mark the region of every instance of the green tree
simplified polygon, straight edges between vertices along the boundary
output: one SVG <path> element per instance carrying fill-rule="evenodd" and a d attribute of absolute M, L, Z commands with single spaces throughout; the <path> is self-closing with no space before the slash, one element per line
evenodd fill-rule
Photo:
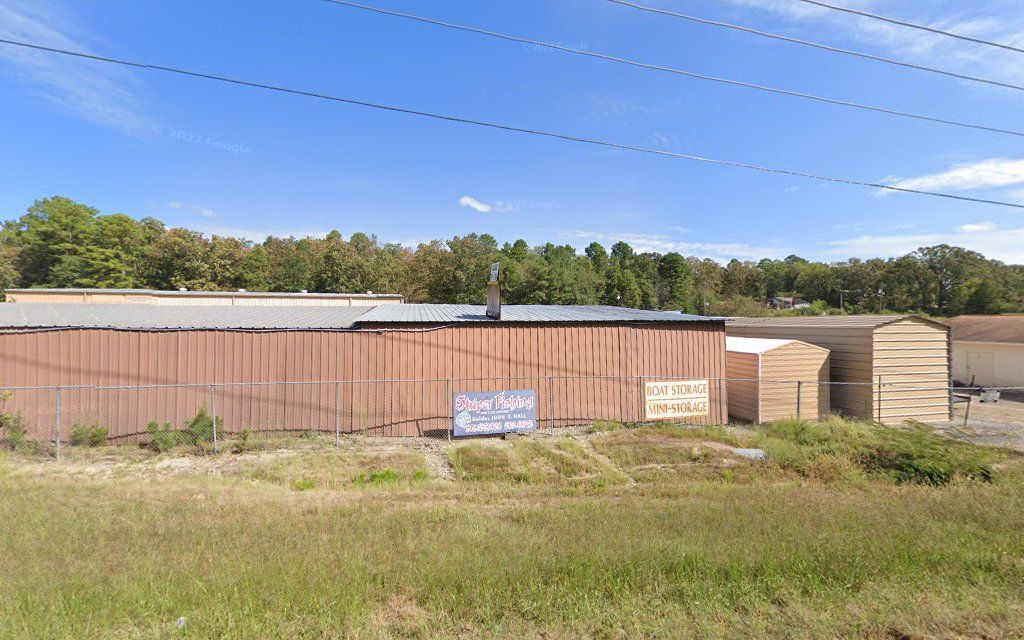
<path fill-rule="evenodd" d="M 251 291 L 269 291 L 271 287 L 270 273 L 271 269 L 270 259 L 262 245 L 255 245 L 248 249 L 238 266 L 236 276 L 239 287 Z"/>
<path fill-rule="evenodd" d="M 80 256 L 83 247 L 88 245 L 88 236 L 94 223 L 97 210 L 62 196 L 57 196 L 36 201 L 19 220 L 18 242 L 20 246 L 17 267 L 21 286 L 61 286 L 54 282 L 53 270 L 62 261 L 73 261 Z M 69 272 L 70 267 L 65 267 L 65 273 Z"/>
<path fill-rule="evenodd" d="M 658 275 L 659 279 L 658 294 L 658 307 L 662 309 L 669 309 L 680 310 L 692 313 L 700 311 L 695 272 L 690 263 L 681 255 L 675 252 L 670 252 L 660 258 L 658 264 Z"/>
<path fill-rule="evenodd" d="M 211 276 L 208 258 L 208 243 L 200 233 L 182 228 L 175 228 L 167 231 L 155 241 L 146 254 L 146 264 L 143 274 L 147 286 L 157 289 L 169 289 L 186 288 L 192 290 L 210 290 L 215 288 Z"/>

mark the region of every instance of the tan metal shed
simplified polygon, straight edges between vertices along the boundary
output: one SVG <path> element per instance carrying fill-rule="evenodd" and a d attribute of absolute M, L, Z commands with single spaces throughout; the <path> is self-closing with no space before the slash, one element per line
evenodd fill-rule
<path fill-rule="evenodd" d="M 951 417 L 949 326 L 915 315 L 863 315 L 859 316 L 807 316 L 760 318 L 732 318 L 726 324 L 727 336 L 791 339 L 801 340 L 830 350 L 831 403 L 833 411 L 853 417 L 864 418 L 886 423 L 899 423 L 908 419 L 927 420 L 945 420 Z"/>
<path fill-rule="evenodd" d="M 727 390 L 729 415 L 739 419 L 759 423 L 794 417 L 817 419 L 826 417 L 830 411 L 829 376 L 829 350 L 800 340 L 736 337 L 726 338 L 728 383 Z"/>

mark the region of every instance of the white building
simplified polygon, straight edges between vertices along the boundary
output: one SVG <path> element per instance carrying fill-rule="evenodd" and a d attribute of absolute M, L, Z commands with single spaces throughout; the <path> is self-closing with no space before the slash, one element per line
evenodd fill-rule
<path fill-rule="evenodd" d="M 1024 314 L 996 316 L 962 316 L 951 319 L 948 323 L 951 327 L 952 355 L 952 374 L 955 381 L 964 384 L 974 384 L 980 386 L 1024 386 Z"/>

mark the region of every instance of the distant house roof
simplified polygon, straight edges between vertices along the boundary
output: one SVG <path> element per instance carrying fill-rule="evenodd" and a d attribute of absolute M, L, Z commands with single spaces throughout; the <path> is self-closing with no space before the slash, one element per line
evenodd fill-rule
<path fill-rule="evenodd" d="M 642 310 L 608 306 L 554 305 L 503 305 L 501 309 L 501 322 L 677 322 L 725 320 L 720 318 L 683 314 L 675 312 Z M 485 314 L 485 305 L 441 304 L 406 304 L 402 305 L 384 305 L 371 308 L 359 318 L 359 323 L 445 323 L 468 322 L 494 322 Z"/>
<path fill-rule="evenodd" d="M 828 351 L 828 349 L 797 340 L 791 339 L 755 338 L 746 337 L 728 336 L 726 339 L 726 350 L 730 352 L 753 354 L 760 354 L 775 349 L 795 343 L 823 351 Z"/>
<path fill-rule="evenodd" d="M 1024 344 L 1024 315 L 1008 315 L 1004 316 L 960 316 L 948 320 L 951 330 L 951 337 L 952 341 L 1011 343 L 1018 344 Z"/>
<path fill-rule="evenodd" d="M 755 318 L 741 317 L 732 317 L 727 320 L 726 325 L 738 327 L 828 327 L 875 328 L 906 319 L 915 318 L 937 326 L 945 327 L 946 325 L 921 316 L 904 314 L 905 315 L 852 315 L 816 316 L 760 317 Z"/>
<path fill-rule="evenodd" d="M 364 324 L 382 325 L 410 323 L 431 324 L 454 324 L 468 322 L 496 322 L 486 316 L 482 305 L 384 305 L 373 307 L 336 307 L 260 306 L 250 307 L 198 305 L 158 306 L 129 304 L 41 303 L 29 304 L 1 303 L 0 308 L 0 328 L 12 330 L 77 328 L 99 328 L 133 330 L 166 330 L 211 329 L 261 331 L 284 330 L 340 330 L 358 328 Z M 501 322 L 662 322 L 721 321 L 725 319 L 666 312 L 595 306 L 507 305 L 503 307 Z"/>

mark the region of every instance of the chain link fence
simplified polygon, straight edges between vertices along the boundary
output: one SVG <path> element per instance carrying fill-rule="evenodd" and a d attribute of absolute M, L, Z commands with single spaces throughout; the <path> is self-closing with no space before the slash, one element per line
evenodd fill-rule
<path fill-rule="evenodd" d="M 81 441 L 135 444 L 151 442 L 154 431 L 175 432 L 200 429 L 216 451 L 224 441 L 245 432 L 269 436 L 319 434 L 339 439 L 347 435 L 451 438 L 453 394 L 518 389 L 535 390 L 538 432 L 545 433 L 607 421 L 633 423 L 650 421 L 644 391 L 649 382 L 699 381 L 706 397 L 698 414 L 667 419 L 671 422 L 693 425 L 753 424 L 793 417 L 818 421 L 832 415 L 892 424 L 922 414 L 919 419 L 959 437 L 978 429 L 1024 439 L 1024 388 L 987 389 L 920 385 L 904 382 L 847 383 L 810 381 L 658 376 L 537 376 L 527 377 L 435 379 L 423 380 L 305 381 L 131 386 L 0 387 L 0 436 L 9 442 L 19 438 L 50 450 L 59 457 L 61 448 Z"/>

